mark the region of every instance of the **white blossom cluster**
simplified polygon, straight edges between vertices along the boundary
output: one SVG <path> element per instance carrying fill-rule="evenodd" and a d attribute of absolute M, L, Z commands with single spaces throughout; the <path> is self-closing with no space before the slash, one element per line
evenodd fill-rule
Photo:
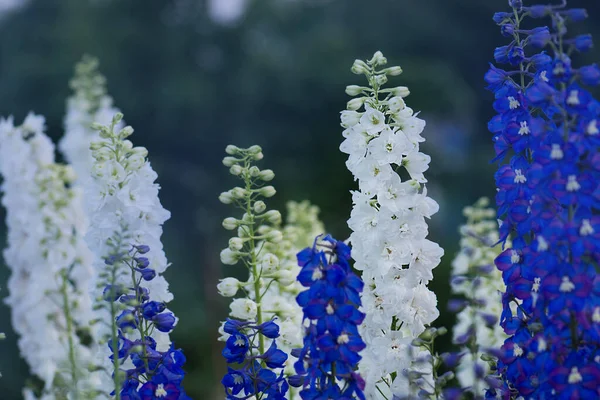
<path fill-rule="evenodd" d="M 97 59 L 86 56 L 75 66 L 75 75 L 69 84 L 74 93 L 67 101 L 67 111 L 64 122 L 65 133 L 59 144 L 59 149 L 76 172 L 78 180 L 90 179 L 92 166 L 94 161 L 90 149 L 91 143 L 99 139 L 99 134 L 97 130 L 92 129 L 92 123 L 98 123 L 105 125 L 110 124 L 113 116 L 120 111 L 113 106 L 113 99 L 106 93 L 106 78 L 99 73 Z M 119 125 L 118 129 L 123 127 Z"/>
<path fill-rule="evenodd" d="M 99 372 L 104 388 L 114 387 L 110 373 L 113 367 L 109 359 L 110 349 L 105 343 L 115 335 L 108 324 L 116 317 L 101 296 L 108 284 L 133 287 L 130 269 L 119 263 L 107 265 L 105 261 L 111 256 L 126 253 L 135 245 L 147 245 L 150 250 L 145 255 L 150 262 L 149 268 L 155 270 L 157 276 L 149 282 L 141 280 L 140 286 L 148 289 L 150 301 L 169 302 L 173 297 L 168 288 L 168 283 L 161 275 L 169 266 L 161 243 L 162 225 L 170 217 L 170 213 L 162 207 L 159 198 L 159 186 L 156 182 L 157 176 L 147 159 L 147 150 L 142 147 L 134 147 L 131 141 L 127 139 L 134 131 L 129 125 L 117 131 L 115 127 L 121 122 L 122 114 L 117 113 L 109 126 L 94 125 L 100 131 L 99 139 L 91 144 L 94 161 L 92 168 L 92 179 L 84 181 L 86 208 L 90 223 L 85 239 L 94 256 L 93 265 L 96 272 L 96 279 L 91 288 L 99 307 L 95 308 L 95 319 L 105 322 L 96 325 L 95 335 L 101 343 L 97 361 L 107 369 Z M 157 351 L 166 351 L 171 343 L 169 334 L 155 330 L 149 335 L 157 341 Z M 133 332 L 129 339 L 139 339 L 139 333 Z M 135 272 L 137 281 L 140 273 Z"/>
<path fill-rule="evenodd" d="M 452 261 L 452 292 L 466 298 L 465 306 L 457 315 L 457 321 L 453 331 L 453 340 L 462 344 L 462 358 L 456 369 L 456 376 L 463 388 L 470 388 L 475 396 L 482 396 L 488 387 L 487 383 L 475 374 L 476 366 L 481 369 L 483 376 L 488 375 L 490 367 L 488 363 L 481 360 L 481 356 L 486 353 L 486 349 L 500 348 L 507 337 L 502 328 L 498 323 L 502 310 L 502 294 L 505 288 L 501 273 L 494 265 L 494 261 L 500 252 L 500 246 L 492 247 L 499 241 L 498 225 L 495 220 L 496 212 L 489 207 L 489 199 L 481 198 L 471 207 L 466 207 L 463 212 L 468 222 L 461 227 L 460 251 Z"/>
<path fill-rule="evenodd" d="M 382 68 L 388 60 L 378 51 L 370 61 L 355 60 L 352 72 L 367 76 L 369 87 L 348 86 L 346 92 L 355 98 L 348 102 L 347 110 L 341 113 L 344 140 L 340 147 L 341 151 L 349 155 L 346 165 L 359 183 L 359 191 L 353 192 L 353 208 L 348 224 L 352 231 L 350 239 L 356 269 L 360 270 L 365 284 L 362 301 L 366 318 L 361 327 L 361 334 L 367 345 L 359 370 L 367 383 L 365 394 L 370 398 L 404 398 L 411 395 L 412 385 L 407 385 L 403 378 L 416 360 L 426 355 L 411 348 L 411 342 L 439 315 L 436 296 L 426 285 L 433 277 L 432 271 L 439 263 L 444 252 L 439 245 L 427 239 L 428 227 L 425 220 L 438 211 L 438 204 L 427 196 L 424 173 L 428 168 L 430 157 L 419 151 L 419 144 L 425 140 L 421 135 L 425 124 L 403 100 L 410 93 L 406 87 L 382 88 L 389 76 L 399 75 L 402 71 L 399 67 Z"/>
<path fill-rule="evenodd" d="M 95 390 L 95 384 L 85 372 L 91 360 L 91 348 L 82 345 L 77 332 L 81 333 L 91 320 L 92 306 L 87 288 L 92 275 L 90 254 L 81 234 L 82 208 L 80 191 L 69 187 L 75 177 L 71 168 L 54 163 L 54 146 L 44 132 L 44 117 L 29 114 L 21 126 L 14 127 L 12 119 L 0 121 L 0 171 L 4 177 L 2 202 L 7 211 L 8 246 L 4 252 L 4 258 L 12 273 L 8 283 L 9 295 L 7 302 L 12 308 L 12 325 L 19 337 L 19 348 L 32 373 L 38 376 L 44 383 L 42 398 L 48 400 L 69 394 L 69 398 L 78 398 Z M 23 393 L 26 399 L 36 398 L 31 390 L 27 389 Z"/>

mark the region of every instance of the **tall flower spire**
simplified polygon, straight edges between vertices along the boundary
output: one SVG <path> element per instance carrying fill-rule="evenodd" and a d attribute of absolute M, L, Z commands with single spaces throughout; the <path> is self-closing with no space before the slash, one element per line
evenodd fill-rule
<path fill-rule="evenodd" d="M 438 211 L 438 204 L 427 196 L 424 173 L 428 168 L 430 157 L 419 151 L 419 144 L 425 140 L 421 135 L 425 124 L 403 100 L 410 93 L 407 87 L 383 88 L 389 77 L 396 76 L 402 72 L 401 67 L 385 67 L 388 60 L 378 51 L 370 61 L 355 60 L 352 72 L 366 76 L 369 86 L 348 86 L 346 92 L 354 98 L 348 102 L 348 109 L 341 113 L 344 140 L 340 147 L 341 151 L 349 155 L 346 165 L 358 182 L 360 190 L 353 193 L 354 206 L 348 224 L 352 231 L 350 239 L 356 269 L 361 270 L 365 288 L 362 297 L 366 318 L 361 327 L 361 333 L 367 344 L 360 367 L 367 384 L 366 395 L 375 398 L 408 397 L 412 393 L 402 372 L 411 368 L 412 363 L 424 355 L 422 351 L 412 348 L 411 344 L 439 314 L 436 295 L 426 287 L 433 276 L 432 271 L 440 261 L 443 251 L 437 244 L 426 239 L 428 228 L 425 220 Z M 421 370 L 419 376 L 430 376 L 422 381 L 427 387 L 426 380 L 431 378 L 431 371 Z"/>
<path fill-rule="evenodd" d="M 105 77 L 98 72 L 99 63 L 97 59 L 85 55 L 80 62 L 75 65 L 75 75 L 69 84 L 74 93 L 67 99 L 67 109 L 64 121 L 65 134 L 59 143 L 59 149 L 76 172 L 78 180 L 87 179 L 91 176 L 90 172 L 94 161 L 90 148 L 91 143 L 99 139 L 97 130 L 92 129 L 92 123 L 99 123 L 105 125 L 110 124 L 112 118 L 119 110 L 113 106 L 113 99 L 107 94 Z"/>
<path fill-rule="evenodd" d="M 91 276 L 91 256 L 82 238 L 82 214 L 81 193 L 70 186 L 74 178 L 72 168 L 54 163 L 54 146 L 45 134 L 43 117 L 29 114 L 21 126 L 15 127 L 11 119 L 0 121 L 0 171 L 4 177 L 2 202 L 7 210 L 8 246 L 4 252 L 4 258 L 12 273 L 8 283 L 9 295 L 7 302 L 12 308 L 12 321 L 15 331 L 20 335 L 19 347 L 32 372 L 42 380 L 44 387 L 35 389 L 45 400 L 67 393 L 73 400 L 93 396 L 97 387 L 86 371 L 91 361 L 91 347 L 81 344 L 80 335 L 87 329 L 92 317 L 91 300 L 87 290 Z M 25 389 L 25 398 L 33 398 L 34 390 Z"/>
<path fill-rule="evenodd" d="M 233 299 L 230 305 L 230 318 L 222 326 L 223 339 L 227 342 L 222 354 L 231 366 L 222 380 L 227 399 L 243 399 L 251 397 L 258 399 L 284 399 L 289 387 L 283 370 L 288 357 L 278 346 L 280 339 L 280 328 L 276 319 L 280 314 L 287 319 L 296 312 L 293 307 L 289 309 L 284 289 L 295 281 L 295 274 L 289 269 L 289 264 L 283 264 L 276 254 L 283 239 L 282 232 L 277 228 L 281 221 L 281 214 L 275 210 L 268 210 L 263 198 L 269 198 L 276 194 L 274 186 L 264 185 L 275 177 L 270 169 L 261 170 L 253 164 L 263 158 L 262 149 L 256 145 L 246 149 L 230 145 L 226 149 L 227 155 L 222 163 L 230 169 L 231 174 L 240 178 L 244 187 L 236 187 L 218 196 L 222 203 L 236 205 L 244 211 L 242 218 L 227 217 L 223 222 L 224 228 L 236 231 L 237 235 L 229 240 L 229 246 L 221 252 L 221 261 L 227 265 L 243 264 L 248 269 L 248 280 L 243 282 L 231 277 L 224 278 L 218 285 L 219 293 L 225 297 L 234 297 L 241 290 L 245 296 Z"/>
<path fill-rule="evenodd" d="M 506 290 L 500 272 L 494 267 L 494 260 L 500 252 L 499 246 L 495 247 L 499 239 L 497 222 L 495 220 L 495 210 L 488 208 L 489 202 L 488 198 L 481 198 L 473 206 L 465 207 L 463 213 L 468 222 L 460 228 L 460 251 L 455 257 L 452 263 L 452 278 L 451 285 L 453 293 L 462 297 L 451 302 L 452 308 L 460 310 L 457 315 L 457 321 L 453 331 L 453 342 L 461 347 L 460 360 L 456 369 L 456 375 L 461 387 L 477 398 L 482 398 L 489 386 L 485 379 L 490 373 L 490 366 L 481 359 L 500 348 L 506 337 L 498 322 L 502 309 L 501 295 Z"/>
<path fill-rule="evenodd" d="M 162 225 L 171 215 L 159 202 L 159 186 L 155 181 L 157 176 L 147 159 L 147 149 L 135 146 L 127 138 L 134 132 L 130 126 L 117 130 L 123 116 L 117 113 L 109 126 L 93 125 L 99 132 L 99 139 L 90 145 L 94 159 L 92 179 L 84 180 L 87 213 L 91 222 L 85 240 L 93 253 L 96 278 L 93 287 L 97 325 L 95 335 L 103 342 L 97 360 L 105 369 L 98 372 L 104 391 L 114 393 L 117 399 L 138 398 L 129 396 L 178 396 L 186 397 L 181 387 L 183 355 L 173 347 L 169 335 L 177 321 L 174 315 L 165 306 L 173 297 L 162 274 L 169 266 L 161 244 Z"/>
<path fill-rule="evenodd" d="M 499 216 L 502 220 L 501 238 L 512 237 L 513 243 L 496 260 L 507 287 L 503 299 L 502 326 L 510 336 L 504 344 L 499 362 L 499 371 L 507 385 L 490 392 L 507 396 L 511 393 L 529 398 L 599 398 L 600 376 L 597 353 L 600 342 L 600 300 L 598 288 L 598 239 L 596 235 L 600 228 L 597 214 L 600 207 L 597 188 L 600 177 L 598 158 L 597 122 L 600 112 L 600 104 L 585 87 L 599 84 L 600 71 L 596 65 L 577 68 L 571 62 L 571 55 L 588 50 L 591 45 L 590 35 L 568 36 L 567 24 L 586 18 L 586 10 L 566 8 L 566 1 L 557 6 L 538 5 L 525 7 L 521 1 L 511 0 L 511 12 L 496 14 L 494 18 L 504 35 L 512 39 L 510 45 L 495 49 L 496 62 L 512 65 L 508 72 L 492 66 L 485 78 L 496 96 L 495 107 L 499 114 L 489 123 L 501 155 L 514 152 L 509 164 L 502 165 L 497 174 Z M 546 18 L 553 28 L 523 29 L 527 17 Z M 531 48 L 548 46 L 552 56 L 542 53 L 532 54 Z"/>

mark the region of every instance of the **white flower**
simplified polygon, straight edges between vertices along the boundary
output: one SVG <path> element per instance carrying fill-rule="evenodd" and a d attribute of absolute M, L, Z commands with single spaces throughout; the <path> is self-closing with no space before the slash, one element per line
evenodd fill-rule
<path fill-rule="evenodd" d="M 236 278 L 230 277 L 221 280 L 217 287 L 220 295 L 226 297 L 234 297 L 238 290 L 240 286 L 240 282 Z"/>
<path fill-rule="evenodd" d="M 368 148 L 372 156 L 381 164 L 401 164 L 403 154 L 406 154 L 407 150 L 413 147 L 412 144 L 408 140 L 405 134 L 401 131 L 394 132 L 389 128 L 385 128 L 378 137 L 369 142 Z"/>
<path fill-rule="evenodd" d="M 429 168 L 429 164 L 431 160 L 431 157 L 423 153 L 414 151 L 408 154 L 403 160 L 403 164 L 409 173 L 411 177 L 421 183 L 428 182 L 425 178 L 423 173 Z"/>
<path fill-rule="evenodd" d="M 371 136 L 380 132 L 384 129 L 385 125 L 385 116 L 382 112 L 372 108 L 369 108 L 360 118 L 360 123 L 366 130 Z"/>
<path fill-rule="evenodd" d="M 231 312 L 230 315 L 234 318 L 251 321 L 255 319 L 257 315 L 257 304 L 252 300 L 245 298 L 237 298 L 239 299 L 234 299 L 230 305 Z"/>
<path fill-rule="evenodd" d="M 360 119 L 362 114 L 355 111 L 347 110 L 345 110 L 341 112 L 341 126 L 345 128 L 350 128 L 357 124 L 358 123 Z"/>

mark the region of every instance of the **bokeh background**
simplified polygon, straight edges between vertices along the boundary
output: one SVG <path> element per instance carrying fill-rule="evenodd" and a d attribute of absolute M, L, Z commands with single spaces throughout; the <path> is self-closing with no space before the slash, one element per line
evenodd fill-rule
<path fill-rule="evenodd" d="M 320 207 L 327 230 L 340 239 L 350 235 L 345 222 L 351 209 L 350 190 L 356 187 L 337 147 L 342 139 L 338 116 L 346 104 L 345 85 L 364 83 L 349 71 L 354 58 L 369 58 L 375 50 L 382 50 L 392 65 L 401 65 L 405 72 L 391 83 L 409 86 L 413 94 L 406 101 L 427 120 L 423 150 L 432 156 L 428 188 L 442 209 L 431 221 L 431 237 L 447 250 L 433 283 L 442 313 L 438 324 L 451 326 L 453 319 L 446 309 L 450 263 L 458 244 L 457 227 L 462 221 L 461 209 L 481 196 L 494 196 L 491 138 L 485 123 L 492 116 L 491 95 L 484 90 L 483 76 L 496 46 L 505 44 L 491 18 L 494 12 L 506 9 L 506 0 L 31 0 L 0 0 L 0 116 L 14 115 L 19 122 L 30 109 L 46 116 L 49 134 L 56 140 L 62 135 L 65 105 L 74 64 L 86 53 L 98 57 L 112 97 L 136 131 L 131 140 L 149 149 L 149 157 L 159 176 L 162 203 L 173 215 L 165 226 L 164 241 L 168 258 L 174 263 L 166 274 L 176 298 L 170 306 L 181 319 L 172 337 L 188 357 L 185 387 L 193 399 L 222 399 L 219 382 L 225 368 L 216 339 L 218 322 L 227 315 L 227 302 L 217 295 L 215 284 L 226 273 L 217 256 L 229 238 L 220 221 L 234 212 L 217 201 L 217 196 L 235 183 L 221 163 L 225 145 L 232 143 L 242 146 L 261 144 L 265 155 L 262 165 L 275 171 L 278 193 L 270 205 L 283 210 L 286 201 L 308 199 Z M 27 377 L 27 367 L 20 358 L 10 323 L 10 309 L 0 304 L 0 331 L 7 332 L 8 339 L 0 343 L 0 400 L 17 400 Z M 600 1 L 572 0 L 570 6 L 588 8 L 590 19 L 576 29 L 600 36 Z M 3 265 L 0 269 L 0 286 L 5 286 L 8 271 Z M 600 59 L 597 49 L 583 58 L 586 62 Z M 440 342 L 447 349 L 449 336 Z"/>

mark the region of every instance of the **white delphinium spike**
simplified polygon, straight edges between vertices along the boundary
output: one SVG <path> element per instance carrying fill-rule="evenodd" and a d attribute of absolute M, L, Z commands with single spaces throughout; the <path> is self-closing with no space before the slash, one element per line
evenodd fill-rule
<path fill-rule="evenodd" d="M 81 235 L 82 208 L 80 191 L 70 187 L 74 177 L 71 167 L 54 164 L 54 145 L 44 133 L 44 118 L 29 113 L 22 126 L 14 127 L 11 119 L 0 121 L 0 171 L 4 177 L 2 202 L 7 210 L 8 246 L 3 255 L 12 273 L 8 283 L 9 295 L 7 302 L 12 308 L 12 321 L 15 332 L 19 334 L 19 347 L 32 372 L 44 382 L 43 399 L 51 399 L 66 395 L 74 399 L 94 394 L 95 385 L 86 372 L 91 360 L 91 348 L 83 345 L 78 336 L 87 328 L 91 318 L 91 300 L 87 290 L 91 276 L 90 254 Z M 32 391 L 25 390 L 25 398 L 32 398 Z"/>
<path fill-rule="evenodd" d="M 453 341 L 461 347 L 462 357 L 456 369 L 456 375 L 462 388 L 469 388 L 475 397 L 481 397 L 489 386 L 484 379 L 489 374 L 490 366 L 480 358 L 489 349 L 500 348 L 507 337 L 498 321 L 502 312 L 502 294 L 505 288 L 501 273 L 494 265 L 494 260 L 501 251 L 500 246 L 493 247 L 499 240 L 499 236 L 495 210 L 488 208 L 490 201 L 486 198 L 481 198 L 471 207 L 466 207 L 463 212 L 468 222 L 461 227 L 460 251 L 452 261 L 452 292 L 465 298 L 458 306 L 457 322 L 453 331 Z"/>
<path fill-rule="evenodd" d="M 110 345 L 116 344 L 116 327 L 114 323 L 116 315 L 120 311 L 118 302 L 107 302 L 103 296 L 111 288 L 139 286 L 148 290 L 151 301 L 168 303 L 173 297 L 168 288 L 168 283 L 161 275 L 169 266 L 161 244 L 162 226 L 171 214 L 162 207 L 158 196 L 159 186 L 155 181 L 158 177 L 147 159 L 147 149 L 135 146 L 126 138 L 134 132 L 129 126 L 116 130 L 122 119 L 122 114 L 117 113 L 108 127 L 95 123 L 94 128 L 99 130 L 99 139 L 91 144 L 94 161 L 92 168 L 92 179 L 83 180 L 86 210 L 90 223 L 85 239 L 93 255 L 96 280 L 92 286 L 94 298 L 97 302 L 95 317 L 100 322 L 96 326 L 95 335 L 101 343 L 97 361 L 107 370 L 98 372 L 105 388 L 110 392 L 124 381 L 116 373 L 114 382 L 111 373 L 120 366 L 116 356 L 112 362 L 108 359 L 112 352 L 106 342 L 110 340 Z M 156 277 L 149 281 L 142 280 L 139 270 L 135 272 L 121 261 L 122 257 L 130 252 L 133 246 L 149 246 L 144 254 L 150 263 L 150 268 L 156 272 Z M 153 328 L 150 335 L 157 343 L 157 351 L 166 351 L 172 343 L 168 334 Z M 135 331 L 127 337 L 132 340 L 139 339 L 139 332 Z M 137 283 L 132 283 L 132 273 Z"/>
<path fill-rule="evenodd" d="M 113 106 L 113 99 L 107 95 L 105 77 L 98 72 L 98 60 L 89 56 L 85 56 L 75 67 L 75 75 L 69 84 L 74 93 L 67 99 L 67 110 L 64 122 L 65 133 L 58 146 L 65 158 L 73 167 L 77 175 L 77 179 L 89 179 L 93 161 L 90 144 L 99 139 L 98 131 L 91 128 L 93 123 L 99 123 L 106 126 L 111 123 L 112 118 L 119 110 Z M 117 130 L 123 127 L 118 125 Z"/>
<path fill-rule="evenodd" d="M 353 231 L 350 237 L 355 268 L 361 271 L 365 286 L 362 299 L 366 315 L 361 334 L 367 344 L 359 369 L 367 384 L 365 392 L 370 398 L 388 398 L 409 396 L 408 385 L 401 383 L 401 371 L 409 370 L 413 362 L 421 357 L 420 352 L 410 348 L 411 341 L 420 335 L 439 315 L 435 294 L 426 287 L 433 276 L 432 271 L 439 263 L 444 251 L 437 244 L 426 239 L 429 230 L 425 220 L 438 211 L 438 204 L 427 196 L 424 173 L 431 158 L 419 151 L 419 143 L 425 141 L 421 135 L 425 124 L 406 104 L 404 98 L 410 93 L 406 87 L 382 88 L 389 76 L 399 75 L 402 71 L 399 67 L 382 67 L 388 62 L 380 51 L 369 61 L 356 60 L 351 72 L 366 75 L 369 86 L 348 86 L 346 92 L 354 98 L 348 102 L 348 109 L 341 113 L 344 140 L 340 147 L 341 151 L 349 155 L 346 165 L 358 182 L 360 190 L 353 193 L 353 209 L 348 224 Z"/>

